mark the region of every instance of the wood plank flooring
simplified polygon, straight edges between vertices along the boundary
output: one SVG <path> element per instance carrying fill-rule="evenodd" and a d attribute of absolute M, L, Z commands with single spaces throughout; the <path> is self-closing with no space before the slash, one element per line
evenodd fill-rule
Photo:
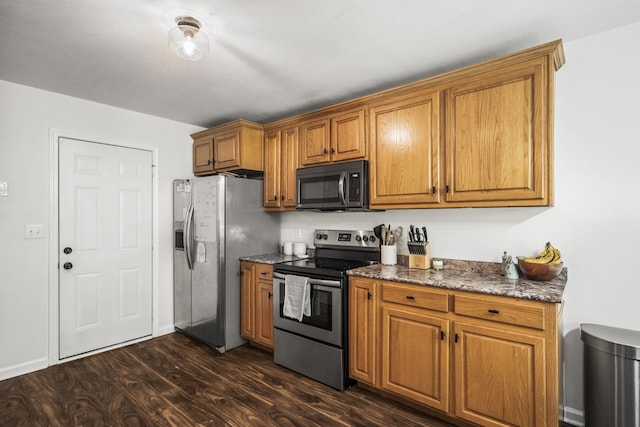
<path fill-rule="evenodd" d="M 22 376 L 0 381 L 0 426 L 296 426 L 413 426 L 446 427 L 450 425 L 356 387 L 343 391 L 337 391 L 274 364 L 271 354 L 249 346 L 243 346 L 222 354 L 184 335 L 174 333 L 140 343 L 65 363 Z"/>

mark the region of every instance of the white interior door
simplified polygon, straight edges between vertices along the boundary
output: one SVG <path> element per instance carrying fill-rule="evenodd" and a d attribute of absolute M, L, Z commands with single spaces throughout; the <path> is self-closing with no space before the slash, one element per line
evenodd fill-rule
<path fill-rule="evenodd" d="M 103 144 L 59 138 L 59 355 L 61 359 L 149 335 L 152 330 L 152 152 Z"/>

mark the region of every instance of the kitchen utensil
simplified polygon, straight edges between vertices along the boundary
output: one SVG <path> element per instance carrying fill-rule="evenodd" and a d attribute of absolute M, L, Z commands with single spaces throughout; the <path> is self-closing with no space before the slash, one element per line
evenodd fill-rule
<path fill-rule="evenodd" d="M 410 225 L 410 229 L 409 234 L 410 242 L 415 242 L 414 227 L 413 225 Z"/>
<path fill-rule="evenodd" d="M 423 225 L 422 230 L 424 234 L 424 241 L 427 242 L 428 242 L 428 236 L 427 231 L 425 225 L 424 227 Z"/>
<path fill-rule="evenodd" d="M 381 234 L 382 228 L 384 224 L 381 224 L 373 228 L 374 234 L 377 238 L 379 242 L 383 243 L 382 240 L 382 236 Z"/>
<path fill-rule="evenodd" d="M 394 243 L 397 243 L 400 239 L 402 235 L 403 231 L 403 229 L 400 225 L 393 230 L 393 233 Z"/>

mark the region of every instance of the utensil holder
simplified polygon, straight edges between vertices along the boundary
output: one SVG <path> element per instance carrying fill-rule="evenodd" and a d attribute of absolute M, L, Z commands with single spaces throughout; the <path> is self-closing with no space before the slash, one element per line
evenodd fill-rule
<path fill-rule="evenodd" d="M 394 243 L 394 245 L 381 245 L 381 264 L 386 265 L 397 265 L 397 247 Z"/>
<path fill-rule="evenodd" d="M 409 242 L 408 246 L 410 254 L 409 257 L 409 268 L 423 269 L 427 269 L 431 268 L 432 258 L 429 242 Z"/>

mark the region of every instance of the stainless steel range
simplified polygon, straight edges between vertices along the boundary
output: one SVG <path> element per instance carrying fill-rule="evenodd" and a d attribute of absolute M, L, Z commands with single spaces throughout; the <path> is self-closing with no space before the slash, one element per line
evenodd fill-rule
<path fill-rule="evenodd" d="M 279 263 L 274 265 L 274 359 L 277 364 L 286 367 L 342 391 L 354 383 L 348 376 L 348 287 L 347 270 L 379 262 L 380 257 L 379 244 L 373 231 L 335 230 L 316 230 L 314 244 L 316 249 L 314 258 Z M 293 280 L 301 281 L 308 283 L 309 296 L 306 313 L 298 320 L 284 315 L 286 286 Z"/>

